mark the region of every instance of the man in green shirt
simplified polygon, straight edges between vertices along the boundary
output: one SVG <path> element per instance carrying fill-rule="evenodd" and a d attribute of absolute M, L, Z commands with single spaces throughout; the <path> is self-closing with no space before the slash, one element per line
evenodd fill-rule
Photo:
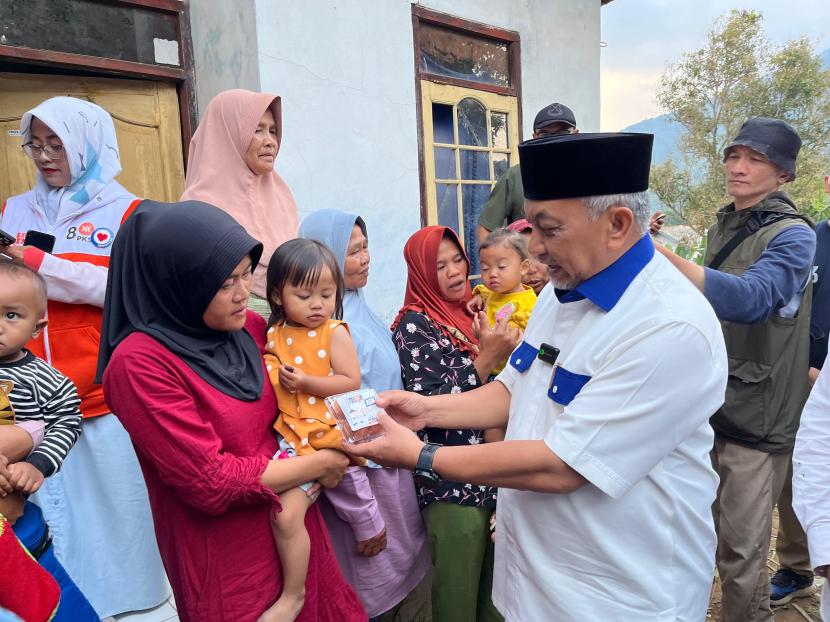
<path fill-rule="evenodd" d="M 499 179 L 492 192 L 479 217 L 478 232 L 479 241 L 483 240 L 491 231 L 524 218 L 524 195 L 519 165 L 515 164 Z M 574 114 L 571 109 L 561 103 L 552 103 L 539 111 L 534 120 L 533 138 L 574 133 L 578 132 Z"/>

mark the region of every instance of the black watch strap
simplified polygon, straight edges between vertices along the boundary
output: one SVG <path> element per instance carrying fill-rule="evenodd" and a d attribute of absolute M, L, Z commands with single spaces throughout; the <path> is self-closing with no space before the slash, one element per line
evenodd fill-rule
<path fill-rule="evenodd" d="M 416 471 L 423 471 L 431 473 L 434 473 L 433 464 L 435 454 L 441 445 L 426 443 L 421 450 L 416 466 Z"/>

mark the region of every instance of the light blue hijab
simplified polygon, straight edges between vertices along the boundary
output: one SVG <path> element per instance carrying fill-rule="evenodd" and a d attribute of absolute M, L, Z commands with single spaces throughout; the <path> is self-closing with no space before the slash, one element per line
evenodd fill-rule
<path fill-rule="evenodd" d="M 393 343 L 391 331 L 369 307 L 361 290 L 346 290 L 343 302 L 343 318 L 348 324 L 356 347 L 361 368 L 361 376 L 362 386 L 380 391 L 403 388 L 402 384 L 399 358 Z M 299 237 L 317 240 L 331 249 L 343 270 L 349 242 L 354 226 L 358 225 L 368 238 L 363 220 L 359 216 L 334 209 L 324 209 L 313 212 L 302 221 L 299 230 Z"/>

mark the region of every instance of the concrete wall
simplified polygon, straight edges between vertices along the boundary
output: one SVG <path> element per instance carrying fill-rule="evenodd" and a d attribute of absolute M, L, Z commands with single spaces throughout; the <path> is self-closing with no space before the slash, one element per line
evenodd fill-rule
<path fill-rule="evenodd" d="M 190 0 L 190 16 L 195 65 L 197 101 L 199 110 L 203 110 L 212 97 L 223 90 L 241 88 L 258 91 L 260 87 L 258 57 L 255 0 Z"/>
<path fill-rule="evenodd" d="M 411 3 L 407 0 L 307 0 L 256 0 L 256 35 L 260 89 L 283 96 L 283 143 L 276 167 L 295 193 L 301 216 L 327 206 L 359 213 L 367 222 L 373 259 L 367 297 L 383 318 L 390 319 L 402 302 L 406 276 L 401 250 L 408 236 L 420 227 L 420 198 Z M 536 111 L 555 100 L 565 102 L 574 110 L 583 131 L 599 130 L 600 0 L 430 0 L 419 4 L 441 12 L 520 32 L 521 42 L 524 137 L 529 136 Z M 193 7 L 199 102 L 205 101 L 235 77 L 249 79 L 246 73 L 232 68 L 246 69 L 252 48 L 247 30 L 252 12 L 238 8 L 250 2 L 221 2 L 214 0 L 193 0 Z M 213 50 L 203 48 L 205 43 L 218 46 Z M 197 18 L 205 21 L 197 27 Z"/>

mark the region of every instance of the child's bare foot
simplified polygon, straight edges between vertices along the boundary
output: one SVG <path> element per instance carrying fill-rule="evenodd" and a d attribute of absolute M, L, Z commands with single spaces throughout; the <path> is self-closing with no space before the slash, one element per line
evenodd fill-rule
<path fill-rule="evenodd" d="M 258 618 L 256 622 L 292 622 L 296 619 L 303 607 L 305 593 L 300 593 L 294 594 L 283 592 L 279 599 Z"/>

